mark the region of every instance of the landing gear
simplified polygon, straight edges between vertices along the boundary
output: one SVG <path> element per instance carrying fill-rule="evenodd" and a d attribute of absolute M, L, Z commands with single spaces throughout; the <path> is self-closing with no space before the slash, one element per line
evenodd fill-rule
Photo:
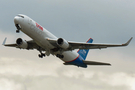
<path fill-rule="evenodd" d="M 39 47 L 37 50 L 41 53 L 38 55 L 40 59 L 41 58 L 42 58 L 46 56 L 46 54 L 42 53 L 42 49 Z"/>
<path fill-rule="evenodd" d="M 42 53 L 38 55 L 40 59 L 41 58 L 46 57 L 44 56 L 46 55 Z"/>
<path fill-rule="evenodd" d="M 57 54 L 56 57 L 60 58 L 64 58 L 64 55 Z"/>
<path fill-rule="evenodd" d="M 20 31 L 21 30 L 16 30 L 16 33 L 19 33 Z"/>
<path fill-rule="evenodd" d="M 17 33 L 19 33 L 21 29 L 20 25 L 18 24 L 15 25 L 17 29 L 16 32 Z"/>

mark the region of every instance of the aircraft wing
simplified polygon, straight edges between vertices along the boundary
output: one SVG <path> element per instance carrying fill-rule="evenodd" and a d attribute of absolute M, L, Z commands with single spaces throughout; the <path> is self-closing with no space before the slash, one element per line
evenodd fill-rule
<path fill-rule="evenodd" d="M 101 44 L 87 43 L 83 43 L 73 42 L 69 42 L 69 43 L 73 49 L 100 49 L 110 47 L 116 47 L 127 46 L 129 44 L 132 39 L 132 36 L 126 43 L 122 44 Z"/>
<path fill-rule="evenodd" d="M 32 40 L 28 41 L 26 41 L 28 44 L 28 49 L 38 49 L 39 46 Z M 2 45 L 9 47 L 13 47 L 20 48 L 16 43 L 12 44 L 6 44 L 5 45 L 6 41 L 7 38 L 4 39 L 6 40 L 4 40 Z"/>
<path fill-rule="evenodd" d="M 116 47 L 127 46 L 129 44 L 133 37 L 131 37 L 126 43 L 122 44 L 101 44 L 103 43 L 99 44 L 93 43 L 88 43 L 76 42 L 72 42 L 68 41 L 69 46 L 70 47 L 65 50 L 69 50 L 80 49 L 100 49 L 110 47 Z M 51 44 L 55 46 L 60 48 L 57 44 L 57 40 L 51 39 L 47 39 Z"/>

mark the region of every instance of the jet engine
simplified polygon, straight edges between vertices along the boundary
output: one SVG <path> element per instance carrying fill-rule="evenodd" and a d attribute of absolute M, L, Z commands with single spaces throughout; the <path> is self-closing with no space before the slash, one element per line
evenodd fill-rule
<path fill-rule="evenodd" d="M 24 40 L 20 38 L 19 37 L 16 41 L 16 43 L 19 47 L 23 49 L 27 49 L 28 47 L 28 43 Z"/>
<path fill-rule="evenodd" d="M 57 41 L 57 46 L 58 44 L 61 48 L 65 49 L 69 48 L 69 44 L 65 39 L 59 38 Z"/>

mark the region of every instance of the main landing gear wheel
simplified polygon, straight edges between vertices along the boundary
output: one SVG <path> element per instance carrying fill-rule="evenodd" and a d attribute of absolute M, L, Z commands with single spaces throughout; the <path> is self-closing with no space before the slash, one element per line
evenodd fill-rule
<path fill-rule="evenodd" d="M 42 53 L 42 54 L 37 55 L 41 58 L 45 57 L 45 54 Z"/>

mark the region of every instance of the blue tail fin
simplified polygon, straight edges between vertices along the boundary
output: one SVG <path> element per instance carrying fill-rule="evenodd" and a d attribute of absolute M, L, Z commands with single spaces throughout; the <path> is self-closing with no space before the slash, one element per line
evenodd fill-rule
<path fill-rule="evenodd" d="M 80 49 L 79 51 L 78 49 L 78 54 L 85 60 L 89 51 L 89 49 Z M 92 43 L 93 41 L 93 39 L 91 38 L 85 43 Z"/>

